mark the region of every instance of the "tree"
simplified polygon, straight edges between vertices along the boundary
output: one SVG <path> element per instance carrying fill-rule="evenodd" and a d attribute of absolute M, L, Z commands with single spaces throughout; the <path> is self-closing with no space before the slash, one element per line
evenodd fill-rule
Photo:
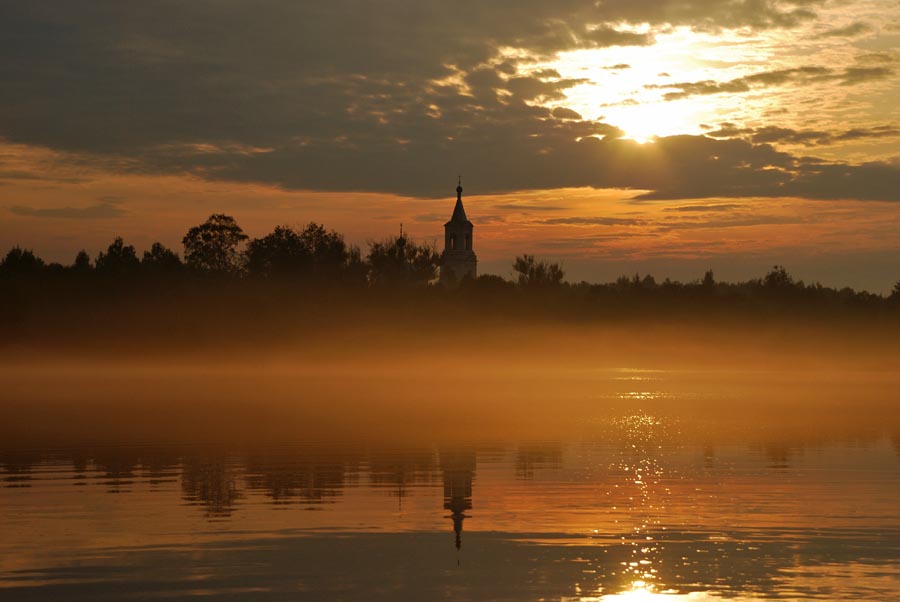
<path fill-rule="evenodd" d="M 289 227 L 285 226 L 277 226 L 274 231 L 264 237 L 251 240 L 248 244 L 246 252 L 248 272 L 252 274 L 265 277 L 282 276 L 301 273 L 308 271 L 311 260 L 308 250 L 301 239 L 299 234 Z"/>
<path fill-rule="evenodd" d="M 512 267 L 518 274 L 518 283 L 520 287 L 527 288 L 545 288 L 559 286 L 564 278 L 565 272 L 558 263 L 550 263 L 543 260 L 537 261 L 533 255 L 525 254 L 517 257 Z"/>
<path fill-rule="evenodd" d="M 238 247 L 248 238 L 232 217 L 222 214 L 213 214 L 202 224 L 191 228 L 183 238 L 185 263 L 191 268 L 204 272 L 222 274 L 234 274 L 240 272 L 243 268 L 243 257 Z"/>
<path fill-rule="evenodd" d="M 893 300 L 900 301 L 900 279 L 894 284 L 890 298 Z"/>
<path fill-rule="evenodd" d="M 401 236 L 396 238 L 390 238 L 380 242 L 371 243 L 367 260 L 369 267 L 369 280 L 372 285 L 422 285 L 437 277 L 437 272 L 440 261 L 440 256 L 432 245 L 424 244 L 418 245 Z"/>
<path fill-rule="evenodd" d="M 90 257 L 85 250 L 80 250 L 76 256 L 72 266 L 72 270 L 79 273 L 85 273 L 93 270 Z"/>
<path fill-rule="evenodd" d="M 767 288 L 774 289 L 782 289 L 794 287 L 794 282 L 793 278 L 786 270 L 783 266 L 775 265 L 771 271 L 767 273 L 763 281 L 763 285 Z"/>
<path fill-rule="evenodd" d="M 321 277 L 337 276 L 345 266 L 350 256 L 342 235 L 333 230 L 329 231 L 322 226 L 311 221 L 299 235 L 312 259 L 312 269 L 315 274 Z"/>
<path fill-rule="evenodd" d="M 341 235 L 333 230 L 326 230 L 324 226 L 311 222 L 302 231 L 298 232 L 287 226 L 279 226 L 270 234 L 262 238 L 252 240 L 248 245 L 246 254 L 248 271 L 253 274 L 269 277 L 276 276 L 288 276 L 315 277 L 319 279 L 338 279 L 351 261 L 351 254 Z"/>
<path fill-rule="evenodd" d="M 41 271 L 44 267 L 44 261 L 35 255 L 32 250 L 24 249 L 17 246 L 11 249 L 0 264 L 0 273 L 5 273 L 13 275 L 26 274 L 33 274 Z"/>
<path fill-rule="evenodd" d="M 345 284 L 358 285 L 364 285 L 367 283 L 369 267 L 367 263 L 362 257 L 360 247 L 353 245 L 348 248 L 346 265 L 342 273 L 342 280 Z"/>
<path fill-rule="evenodd" d="M 134 246 L 124 244 L 124 240 L 118 236 L 109 246 L 106 252 L 100 252 L 95 261 L 95 268 L 98 273 L 119 276 L 134 273 L 139 269 L 140 263 Z"/>
<path fill-rule="evenodd" d="M 145 251 L 141 262 L 141 266 L 144 270 L 156 273 L 173 273 L 179 271 L 184 267 L 178 254 L 158 242 L 154 242 L 149 251 Z"/>

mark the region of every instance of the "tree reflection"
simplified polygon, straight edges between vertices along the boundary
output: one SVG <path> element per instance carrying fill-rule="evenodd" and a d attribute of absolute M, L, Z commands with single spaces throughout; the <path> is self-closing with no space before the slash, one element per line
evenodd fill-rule
<path fill-rule="evenodd" d="M 521 479 L 529 480 L 534 478 L 535 469 L 557 469 L 561 467 L 562 461 L 562 447 L 559 442 L 539 443 L 523 444 L 518 447 L 516 455 L 516 476 Z"/>
<path fill-rule="evenodd" d="M 407 493 L 407 487 L 433 484 L 436 479 L 437 465 L 435 454 L 427 450 L 416 450 L 405 452 L 375 452 L 369 458 L 369 480 L 375 486 L 387 488 L 396 495 L 400 504 Z"/>
<path fill-rule="evenodd" d="M 138 453 L 134 450 L 126 448 L 104 448 L 94 453 L 94 463 L 97 469 L 103 473 L 103 484 L 107 486 L 107 493 L 121 493 L 129 491 L 135 480 L 135 473 L 139 460 Z"/>
<path fill-rule="evenodd" d="M 248 459 L 246 480 L 248 489 L 262 491 L 276 503 L 289 503 L 293 501 L 300 501 L 309 504 L 333 503 L 342 493 L 343 488 L 347 485 L 348 475 L 355 472 L 355 459 L 351 456 L 337 456 L 330 454 L 317 454 L 306 451 L 302 452 L 274 454 L 266 455 L 253 455 Z"/>
<path fill-rule="evenodd" d="M 26 488 L 31 486 L 32 474 L 33 468 L 40 460 L 40 455 L 34 452 L 24 451 L 11 451 L 0 455 L 0 471 L 3 475 L 3 479 L 4 487 L 15 488 Z"/>
<path fill-rule="evenodd" d="M 230 516 L 236 502 L 243 496 L 238 488 L 234 469 L 223 455 L 209 455 L 205 456 L 188 456 L 183 460 L 181 486 L 183 499 L 191 504 L 204 505 L 207 517 L 214 518 L 221 518 Z"/>

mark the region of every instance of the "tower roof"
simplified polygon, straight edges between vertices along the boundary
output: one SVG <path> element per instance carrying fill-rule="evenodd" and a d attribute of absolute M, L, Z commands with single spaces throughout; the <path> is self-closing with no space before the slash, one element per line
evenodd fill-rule
<path fill-rule="evenodd" d="M 451 219 L 444 226 L 450 225 L 459 224 L 473 225 L 467 218 L 462 200 L 462 195 L 463 189 L 460 182 L 456 190 L 457 192 L 457 199 Z"/>

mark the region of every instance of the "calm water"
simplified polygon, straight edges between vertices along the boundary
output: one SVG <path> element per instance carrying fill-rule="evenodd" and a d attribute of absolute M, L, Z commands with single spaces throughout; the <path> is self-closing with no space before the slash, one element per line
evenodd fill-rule
<path fill-rule="evenodd" d="M 364 378 L 333 388 L 313 386 L 314 376 L 239 375 L 151 374 L 126 370 L 114 375 L 73 370 L 49 380 L 40 374 L 5 374 L 3 443 L 0 449 L 0 600 L 117 600 L 213 598 L 227 600 L 609 600 L 900 599 L 900 426 L 893 375 L 714 375 L 625 370 L 525 379 L 506 376 L 473 381 L 470 395 L 444 397 L 417 384 L 380 383 Z M 188 394 L 196 387 L 216 392 L 207 399 Z"/>

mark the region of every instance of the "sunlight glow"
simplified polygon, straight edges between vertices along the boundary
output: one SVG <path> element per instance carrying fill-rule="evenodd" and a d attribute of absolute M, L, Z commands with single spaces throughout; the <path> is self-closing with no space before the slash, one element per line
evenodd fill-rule
<path fill-rule="evenodd" d="M 748 75 L 759 70 L 770 57 L 764 47 L 746 44 L 746 40 L 724 34 L 713 36 L 692 31 L 686 28 L 676 28 L 670 32 L 657 35 L 654 45 L 604 48 L 574 51 L 561 54 L 558 59 L 539 67 L 555 69 L 564 78 L 586 80 L 565 90 L 566 99 L 552 103 L 572 109 L 587 119 L 600 120 L 623 129 L 625 137 L 642 143 L 652 141 L 654 137 L 684 134 L 696 135 L 702 133 L 703 125 L 733 120 L 736 109 L 743 110 L 741 106 L 735 106 L 735 99 L 720 95 L 694 96 L 679 100 L 665 100 L 665 94 L 674 90 L 671 85 L 679 82 L 720 81 Z"/>
<path fill-rule="evenodd" d="M 632 584 L 632 589 L 616 594 L 605 595 L 599 598 L 599 602 L 696 602 L 713 601 L 726 602 L 725 599 L 719 597 L 713 593 L 701 592 L 694 592 L 686 594 L 679 594 L 673 591 L 669 590 L 658 592 L 653 591 L 652 587 L 647 585 L 641 581 L 637 581 Z"/>

